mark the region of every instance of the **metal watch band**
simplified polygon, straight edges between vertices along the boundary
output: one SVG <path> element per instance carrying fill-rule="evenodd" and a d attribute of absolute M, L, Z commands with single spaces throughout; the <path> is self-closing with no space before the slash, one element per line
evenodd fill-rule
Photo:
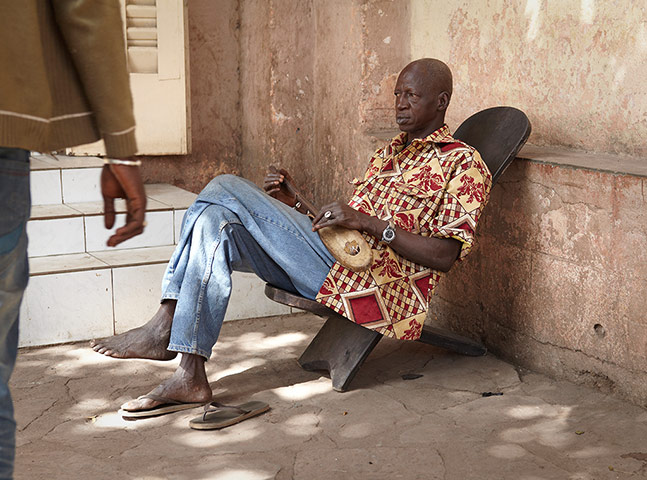
<path fill-rule="evenodd" d="M 386 244 L 390 244 L 395 238 L 396 234 L 395 230 L 395 226 L 392 220 L 389 220 L 387 225 L 383 231 L 382 234 L 381 242 Z"/>

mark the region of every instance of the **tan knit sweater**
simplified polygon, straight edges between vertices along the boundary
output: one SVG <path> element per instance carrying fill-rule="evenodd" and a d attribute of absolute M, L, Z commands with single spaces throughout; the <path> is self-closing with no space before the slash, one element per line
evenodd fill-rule
<path fill-rule="evenodd" d="M 126 62 L 121 10 L 118 0 L 1 0 L 0 5 L 0 147 L 17 147 L 44 152 L 92 142 L 103 138 L 108 156 L 115 158 L 126 157 L 136 153 L 133 108 Z"/>

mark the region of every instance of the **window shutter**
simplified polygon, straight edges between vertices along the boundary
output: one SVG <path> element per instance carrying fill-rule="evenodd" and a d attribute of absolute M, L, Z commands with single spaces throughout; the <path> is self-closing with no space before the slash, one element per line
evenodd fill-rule
<path fill-rule="evenodd" d="M 136 134 L 139 155 L 164 155 L 185 154 L 190 151 L 188 82 L 186 57 L 188 49 L 186 22 L 187 0 L 121 0 L 125 30 L 128 64 L 136 121 Z M 100 155 L 105 153 L 102 141 L 93 144 L 67 149 L 77 155 Z"/>
<path fill-rule="evenodd" d="M 158 43 L 157 20 L 157 8 L 155 0 L 126 0 L 125 8 L 126 16 L 126 37 L 129 71 L 132 73 L 158 73 Z"/>

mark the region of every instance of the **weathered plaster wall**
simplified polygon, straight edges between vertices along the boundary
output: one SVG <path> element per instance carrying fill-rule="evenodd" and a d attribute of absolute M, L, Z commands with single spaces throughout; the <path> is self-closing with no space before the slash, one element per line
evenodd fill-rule
<path fill-rule="evenodd" d="M 647 404 L 647 319 L 646 315 L 647 259 L 647 205 L 644 192 L 645 178 L 517 159 L 498 181 L 478 229 L 478 246 L 468 260 L 454 268 L 440 286 L 431 310 L 437 321 L 482 339 L 494 353 L 529 368 L 613 391 L 643 405 Z M 596 163 L 595 154 L 623 154 L 612 161 L 621 169 L 623 163 L 644 161 L 647 150 L 647 17 L 646 5 L 630 1 L 568 0 L 558 1 L 463 0 L 455 2 L 411 0 L 411 57 L 433 56 L 448 62 L 454 73 L 455 90 L 447 121 L 454 128 L 472 113 L 494 105 L 513 105 L 527 112 L 534 128 L 529 143 L 541 146 L 559 146 L 592 152 L 591 164 Z M 568 163 L 568 152 L 562 151 L 561 160 Z"/>
<path fill-rule="evenodd" d="M 409 10 L 406 3 L 389 0 L 332 0 L 324 2 L 313 0 L 270 0 L 241 2 L 241 89 L 242 155 L 237 165 L 241 174 L 260 185 L 268 163 L 286 166 L 302 189 L 319 205 L 337 198 L 346 198 L 350 191 L 347 180 L 363 173 L 369 153 L 375 148 L 373 136 L 366 132 L 381 129 L 392 121 L 391 106 L 392 88 L 396 74 L 408 60 L 409 52 L 408 21 Z M 388 25 L 399 25 L 396 30 Z"/>
<path fill-rule="evenodd" d="M 647 207 L 645 196 L 646 178 L 544 164 L 518 159 L 503 175 L 495 187 L 479 228 L 477 249 L 463 263 L 456 266 L 441 283 L 432 310 L 438 321 L 483 339 L 496 354 L 532 369 L 590 384 L 615 392 L 643 405 L 647 404 L 647 300 Z"/>
<path fill-rule="evenodd" d="M 307 177 L 307 166 L 312 158 L 313 134 L 313 74 L 315 39 L 313 33 L 313 10 L 312 1 L 258 1 L 241 2 L 241 92 L 242 154 L 238 162 L 240 174 L 260 185 L 269 164 L 282 166 L 292 173 L 297 183 L 303 183 Z"/>
<path fill-rule="evenodd" d="M 241 119 L 239 112 L 240 93 L 239 66 L 239 12 L 238 3 L 227 0 L 192 0 L 188 8 L 189 44 L 189 62 L 192 151 L 189 155 L 146 158 L 142 170 L 145 183 L 168 183 L 197 192 L 217 174 L 235 172 L 241 153 L 240 127 Z"/>
<path fill-rule="evenodd" d="M 413 58 L 432 56 L 446 61 L 455 73 L 455 90 L 447 121 L 453 129 L 475 111 L 495 105 L 512 104 L 527 112 L 533 124 L 532 143 L 638 156 L 647 154 L 647 25 L 644 6 L 628 1 L 566 0 L 559 2 L 497 0 L 445 2 L 434 0 L 192 0 L 189 10 L 191 92 L 193 150 L 191 156 L 153 159 L 144 168 L 147 180 L 168 182 L 197 191 L 217 173 L 236 172 L 260 184 L 268 164 L 284 165 L 317 204 L 349 196 L 348 179 L 363 173 L 368 155 L 394 133 L 392 90 L 399 70 Z M 645 290 L 647 286 L 647 219 L 643 177 L 613 174 L 517 160 L 496 185 L 480 226 L 476 251 L 442 281 L 431 308 L 438 321 L 483 339 L 495 353 L 532 369 L 596 385 L 643 403 L 647 395 L 647 328 Z"/>
<path fill-rule="evenodd" d="M 476 111 L 494 105 L 513 105 L 527 112 L 534 127 L 530 142 L 537 145 L 561 145 L 588 151 L 647 156 L 647 8 L 644 3 L 630 0 L 603 1 L 599 0 L 523 0 L 463 0 L 450 2 L 438 0 L 411 0 L 412 57 L 434 56 L 448 62 L 455 74 L 455 92 L 449 118 L 454 126 Z"/>
<path fill-rule="evenodd" d="M 189 4 L 189 54 L 192 151 L 189 155 L 147 158 L 143 170 L 147 183 L 166 182 L 197 192 L 214 176 L 221 173 L 238 173 L 260 185 L 268 164 L 283 165 L 317 204 L 348 196 L 351 190 L 346 180 L 363 173 L 368 156 L 384 138 L 383 129 L 394 127 L 392 111 L 392 92 L 397 73 L 410 60 L 409 3 L 390 0 L 283 0 L 217 1 L 195 0 Z"/>

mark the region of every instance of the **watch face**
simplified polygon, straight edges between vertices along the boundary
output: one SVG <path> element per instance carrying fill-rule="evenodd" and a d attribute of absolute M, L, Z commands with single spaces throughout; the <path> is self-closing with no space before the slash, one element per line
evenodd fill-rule
<path fill-rule="evenodd" d="M 395 230 L 390 226 L 388 226 L 383 232 L 383 240 L 387 242 L 391 242 L 395 237 Z"/>

